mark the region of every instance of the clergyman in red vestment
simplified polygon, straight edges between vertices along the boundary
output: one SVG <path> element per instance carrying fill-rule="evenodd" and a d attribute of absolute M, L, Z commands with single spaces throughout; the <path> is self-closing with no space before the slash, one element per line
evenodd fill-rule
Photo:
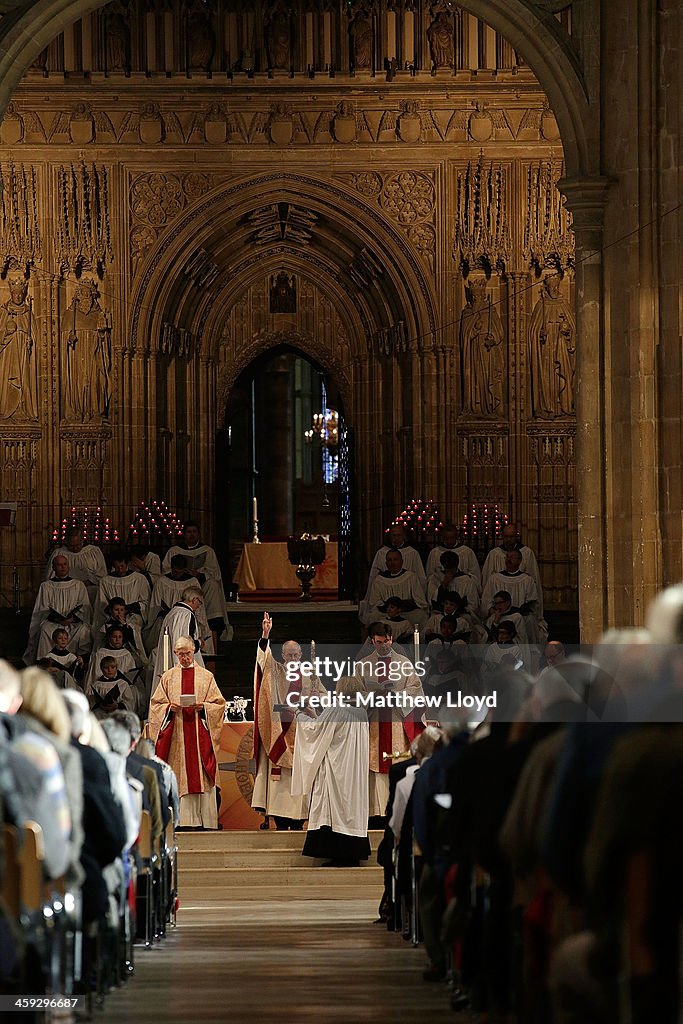
<path fill-rule="evenodd" d="M 172 767 L 177 776 L 180 796 L 180 827 L 216 829 L 218 825 L 216 793 L 217 759 L 224 716 L 225 701 L 212 674 L 194 661 L 194 641 L 181 635 L 173 647 L 179 663 L 162 675 L 151 699 L 149 723 L 150 735 L 156 746 L 156 753 Z"/>

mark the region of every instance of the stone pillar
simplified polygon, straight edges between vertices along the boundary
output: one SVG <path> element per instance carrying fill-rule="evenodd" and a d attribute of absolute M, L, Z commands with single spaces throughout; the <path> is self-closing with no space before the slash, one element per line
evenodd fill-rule
<path fill-rule="evenodd" d="M 578 569 L 580 636 L 583 643 L 595 642 L 609 621 L 608 566 L 609 548 L 606 525 L 609 512 L 606 473 L 609 455 L 606 449 L 606 408 L 605 349 L 602 247 L 603 241 L 603 220 L 609 184 L 607 178 L 564 179 L 559 184 L 573 218 L 576 247 L 576 308 L 577 320 L 576 401 L 577 434 L 576 473 L 578 524 Z"/>

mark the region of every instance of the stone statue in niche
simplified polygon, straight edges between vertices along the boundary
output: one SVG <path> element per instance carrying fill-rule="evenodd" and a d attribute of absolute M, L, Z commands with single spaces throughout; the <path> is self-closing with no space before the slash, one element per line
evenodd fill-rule
<path fill-rule="evenodd" d="M 101 308 L 97 283 L 93 279 L 80 279 L 70 305 L 62 317 L 60 329 L 65 370 L 63 365 L 63 405 L 65 418 L 70 421 L 84 423 L 108 417 L 110 401 L 110 385 L 112 364 L 111 323 L 110 315 Z"/>
<path fill-rule="evenodd" d="M 427 28 L 427 36 L 433 68 L 453 67 L 454 61 L 454 43 L 452 18 L 447 12 L 441 11 Z"/>
<path fill-rule="evenodd" d="M 291 57 L 290 52 L 291 46 L 289 18 L 283 13 L 278 13 L 268 23 L 266 27 L 266 48 L 269 68 L 280 70 L 289 70 L 291 63 Z"/>
<path fill-rule="evenodd" d="M 297 307 L 296 280 L 294 276 L 289 276 L 285 271 L 281 271 L 275 277 L 271 278 L 269 297 L 269 310 L 271 314 L 295 314 Z"/>
<path fill-rule="evenodd" d="M 130 30 L 124 14 L 118 9 L 108 9 L 105 22 L 107 71 L 130 71 Z"/>
<path fill-rule="evenodd" d="M 372 25 L 369 17 L 360 13 L 353 20 L 350 26 L 351 48 L 353 68 L 364 69 L 371 67 L 372 49 Z"/>
<path fill-rule="evenodd" d="M 187 24 L 187 48 L 188 70 L 205 71 L 210 70 L 216 46 L 216 38 L 214 30 L 204 4 L 200 0 L 188 11 Z"/>
<path fill-rule="evenodd" d="M 0 306 L 0 420 L 21 419 L 35 420 L 37 416 L 36 346 L 38 336 L 32 306 L 32 301 L 28 296 L 28 280 L 21 275 L 9 279 L 10 298 Z"/>
<path fill-rule="evenodd" d="M 501 416 L 505 410 L 505 393 L 506 389 L 504 335 L 500 317 L 487 292 L 487 281 L 485 276 L 469 278 L 465 286 L 466 304 L 461 313 L 459 332 L 460 369 L 461 381 L 461 411 L 466 414 L 485 417 Z"/>
<path fill-rule="evenodd" d="M 551 273 L 544 278 L 540 296 L 531 315 L 529 330 L 532 406 L 533 416 L 539 418 L 553 418 L 572 415 L 574 411 L 574 383 L 576 340 L 576 324 L 572 310 L 560 293 L 561 277 L 559 273 Z"/>

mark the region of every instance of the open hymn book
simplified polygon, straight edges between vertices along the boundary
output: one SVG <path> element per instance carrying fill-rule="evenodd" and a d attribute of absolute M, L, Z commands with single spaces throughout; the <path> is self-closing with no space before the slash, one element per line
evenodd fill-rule
<path fill-rule="evenodd" d="M 193 692 L 192 694 L 181 694 L 180 699 L 180 703 L 181 707 L 186 707 L 191 706 L 197 703 L 196 696 Z"/>

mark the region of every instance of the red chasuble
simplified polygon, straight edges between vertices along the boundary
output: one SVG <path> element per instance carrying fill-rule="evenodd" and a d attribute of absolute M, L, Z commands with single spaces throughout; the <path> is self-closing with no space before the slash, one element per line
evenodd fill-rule
<path fill-rule="evenodd" d="M 203 792 L 201 770 L 202 766 L 211 785 L 215 785 L 215 781 L 217 764 L 206 719 L 204 708 L 197 710 L 182 707 L 180 712 L 171 713 L 167 722 L 160 732 L 156 747 L 158 756 L 164 760 L 168 760 L 173 732 L 177 727 L 182 729 L 183 744 L 188 794 L 197 794 Z M 181 695 L 195 695 L 195 673 L 194 666 L 182 669 Z"/>

